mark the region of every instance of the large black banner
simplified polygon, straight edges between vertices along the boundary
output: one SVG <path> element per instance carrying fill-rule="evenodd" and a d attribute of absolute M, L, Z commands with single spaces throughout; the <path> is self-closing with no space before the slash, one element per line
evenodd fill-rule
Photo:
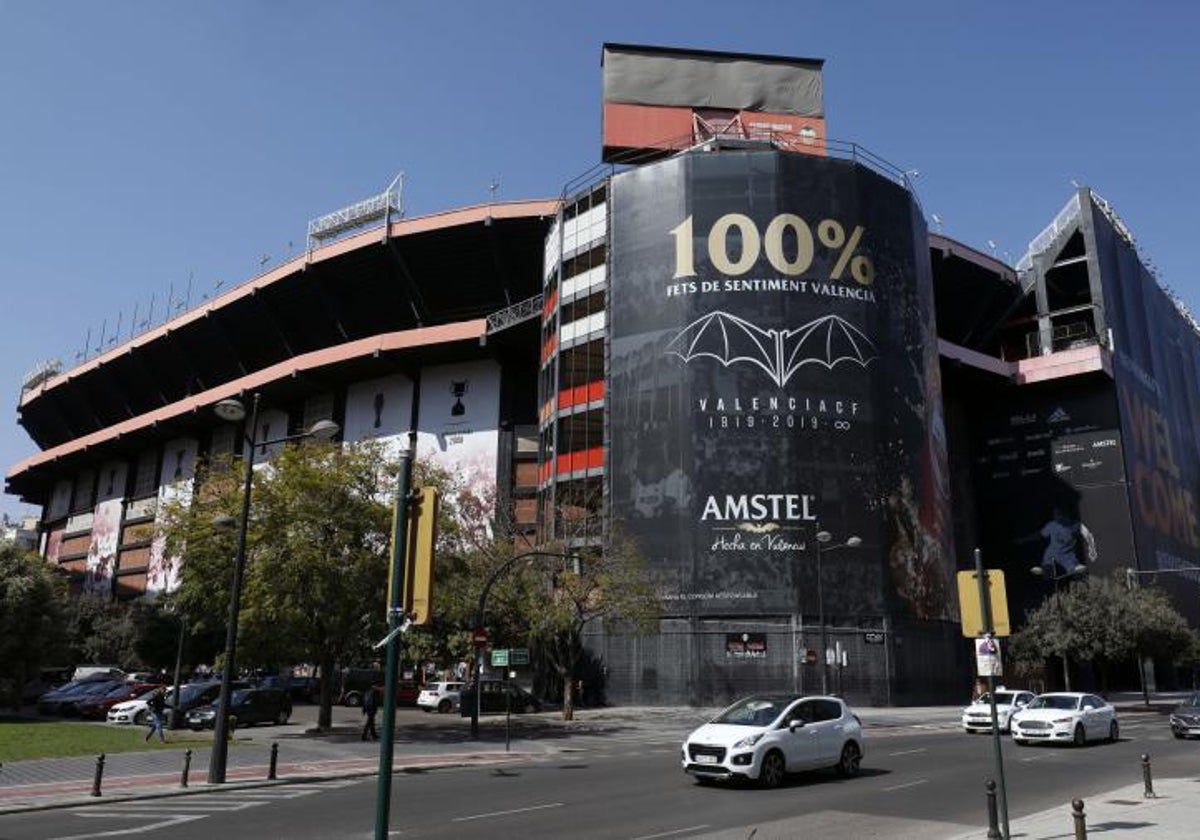
<path fill-rule="evenodd" d="M 1194 624 L 1200 622 L 1200 604 L 1196 597 L 1200 573 L 1188 570 L 1200 566 L 1200 401 L 1200 339 L 1195 328 L 1180 313 L 1139 260 L 1133 247 L 1119 234 L 1103 211 L 1090 201 L 1085 206 L 1093 235 L 1102 283 L 1106 317 L 1115 353 L 1114 375 L 1125 443 L 1125 460 L 1138 563 L 1143 570 L 1177 570 L 1156 577 L 1175 594 L 1176 604 Z"/>
<path fill-rule="evenodd" d="M 817 614 L 818 530 L 831 534 L 819 557 L 825 616 L 842 618 L 889 613 L 922 619 L 953 618 L 951 528 L 926 229 L 919 209 L 903 188 L 854 162 L 765 151 L 683 155 L 614 177 L 611 200 L 611 501 L 615 517 L 638 539 L 649 558 L 669 614 Z"/>

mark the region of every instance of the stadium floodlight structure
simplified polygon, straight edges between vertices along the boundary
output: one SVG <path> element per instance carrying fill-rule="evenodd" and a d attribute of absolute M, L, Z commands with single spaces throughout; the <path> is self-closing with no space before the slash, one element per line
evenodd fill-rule
<path fill-rule="evenodd" d="M 403 193 L 404 173 L 400 172 L 383 192 L 311 220 L 308 225 L 308 259 L 316 247 L 349 231 L 379 220 L 383 222 L 385 240 L 388 234 L 388 228 L 392 217 L 402 218 L 404 214 L 403 205 Z"/>

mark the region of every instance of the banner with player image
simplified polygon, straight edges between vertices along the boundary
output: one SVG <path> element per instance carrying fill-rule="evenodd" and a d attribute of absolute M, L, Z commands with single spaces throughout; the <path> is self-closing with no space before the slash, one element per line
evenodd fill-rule
<path fill-rule="evenodd" d="M 894 614 L 922 619 L 953 619 L 953 571 L 948 484 L 926 231 L 921 212 L 905 188 L 854 162 L 766 151 L 686 154 L 617 175 L 612 185 L 610 448 L 611 502 L 615 518 L 638 539 L 652 567 L 669 614 L 816 614 L 819 567 L 826 616 Z"/>

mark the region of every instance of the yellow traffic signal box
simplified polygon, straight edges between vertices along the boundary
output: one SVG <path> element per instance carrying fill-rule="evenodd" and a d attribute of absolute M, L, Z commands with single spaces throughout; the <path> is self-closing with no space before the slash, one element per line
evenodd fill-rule
<path fill-rule="evenodd" d="M 403 607 L 414 625 L 425 625 L 431 621 L 433 607 L 432 603 L 434 546 L 436 541 L 439 496 L 435 487 L 423 487 L 416 490 L 409 503 L 407 526 L 406 560 Z"/>
<path fill-rule="evenodd" d="M 957 578 L 962 624 L 962 636 L 969 638 L 984 637 L 983 617 L 976 571 L 958 571 Z M 992 635 L 999 637 L 1011 635 L 1003 570 L 997 569 L 985 569 L 992 622 Z"/>

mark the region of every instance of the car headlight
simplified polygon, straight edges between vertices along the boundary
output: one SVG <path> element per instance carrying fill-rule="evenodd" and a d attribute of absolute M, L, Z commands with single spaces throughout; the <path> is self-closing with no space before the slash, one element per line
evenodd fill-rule
<path fill-rule="evenodd" d="M 1071 717 L 1065 717 L 1051 721 L 1055 724 L 1067 724 L 1073 722 L 1074 719 Z"/>
<path fill-rule="evenodd" d="M 751 747 L 758 743 L 766 734 L 761 732 L 756 734 L 748 736 L 740 740 L 733 744 L 733 748 L 740 748 Z"/>

